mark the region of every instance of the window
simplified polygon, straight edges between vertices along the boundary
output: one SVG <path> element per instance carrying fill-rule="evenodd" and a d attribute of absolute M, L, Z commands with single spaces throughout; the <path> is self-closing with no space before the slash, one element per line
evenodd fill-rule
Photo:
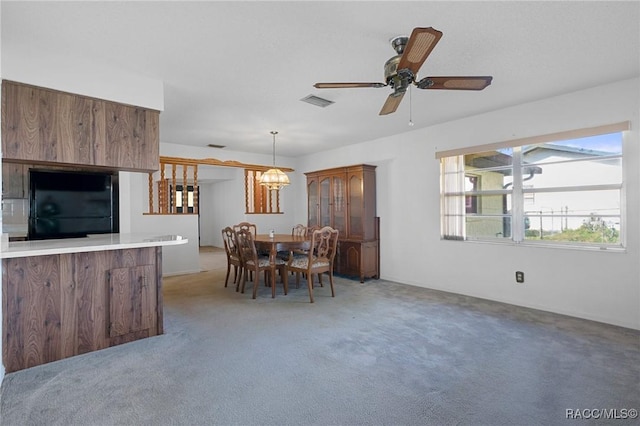
<path fill-rule="evenodd" d="M 543 243 L 603 248 L 624 246 L 623 165 L 623 138 L 630 125 L 626 122 L 597 128 L 586 129 L 473 148 L 438 153 L 441 165 L 441 235 L 443 239 L 527 243 L 538 244 Z"/>
<path fill-rule="evenodd" d="M 466 193 L 471 194 L 479 190 L 479 183 L 480 177 L 476 175 L 472 175 L 466 174 L 465 191 Z M 465 213 L 470 214 L 478 213 L 478 199 L 477 195 L 467 195 L 465 198 Z"/>
<path fill-rule="evenodd" d="M 259 170 L 245 169 L 245 190 L 246 214 L 281 214 L 280 207 L 279 190 L 270 190 L 259 183 L 262 172 Z"/>
<path fill-rule="evenodd" d="M 183 207 L 183 200 L 184 196 L 183 191 L 183 185 L 176 185 L 175 198 L 175 211 L 178 213 L 194 213 L 194 205 L 195 207 L 194 198 L 194 185 L 187 185 L 187 201 L 186 199 L 187 207 L 186 211 Z M 172 211 L 174 208 L 173 197 L 171 200 L 170 204 Z M 170 193 L 173 194 L 173 191 Z"/>

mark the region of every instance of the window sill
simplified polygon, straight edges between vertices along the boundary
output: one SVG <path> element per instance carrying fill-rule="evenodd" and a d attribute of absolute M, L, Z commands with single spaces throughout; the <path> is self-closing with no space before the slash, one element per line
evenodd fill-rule
<path fill-rule="evenodd" d="M 445 239 L 441 238 L 441 241 L 452 242 L 461 242 L 475 244 L 486 244 L 517 247 L 526 247 L 552 249 L 571 250 L 596 252 L 619 253 L 627 253 L 627 249 L 624 247 L 608 246 L 584 246 L 568 244 L 556 243 L 538 242 L 528 241 L 524 242 L 504 241 L 478 240 L 459 240 Z"/>

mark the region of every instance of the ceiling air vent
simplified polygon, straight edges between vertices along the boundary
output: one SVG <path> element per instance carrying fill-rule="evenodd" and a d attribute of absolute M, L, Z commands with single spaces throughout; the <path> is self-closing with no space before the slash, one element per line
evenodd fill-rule
<path fill-rule="evenodd" d="M 335 102 L 313 95 L 309 95 L 301 99 L 301 101 L 324 108 L 334 103 Z"/>
<path fill-rule="evenodd" d="M 226 146 L 214 144 L 208 144 L 208 147 L 214 148 L 218 148 L 221 149 L 226 147 Z"/>

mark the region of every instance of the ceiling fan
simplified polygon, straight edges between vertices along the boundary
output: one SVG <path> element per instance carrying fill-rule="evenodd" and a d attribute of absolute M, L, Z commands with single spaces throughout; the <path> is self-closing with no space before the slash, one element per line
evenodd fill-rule
<path fill-rule="evenodd" d="M 442 32 L 431 27 L 425 28 L 418 27 L 413 29 L 410 37 L 400 36 L 391 39 L 391 44 L 397 54 L 386 62 L 384 68 L 386 83 L 361 83 L 357 82 L 345 83 L 317 83 L 313 86 L 318 89 L 345 88 L 377 88 L 389 86 L 393 89 L 393 93 L 389 95 L 379 114 L 386 115 L 395 112 L 410 84 L 413 84 L 420 89 L 467 90 L 481 90 L 491 84 L 492 76 L 425 77 L 420 80 L 416 81 L 418 71 L 442 36 Z"/>

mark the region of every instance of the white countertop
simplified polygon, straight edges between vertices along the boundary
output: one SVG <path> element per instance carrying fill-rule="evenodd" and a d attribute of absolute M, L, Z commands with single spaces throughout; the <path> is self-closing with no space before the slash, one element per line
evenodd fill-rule
<path fill-rule="evenodd" d="M 0 259 L 71 253 L 125 249 L 186 244 L 189 240 L 177 235 L 133 234 L 98 234 L 80 238 L 72 238 L 28 241 L 12 242 L 8 243 L 8 247 L 2 247 L 0 251 Z"/>

